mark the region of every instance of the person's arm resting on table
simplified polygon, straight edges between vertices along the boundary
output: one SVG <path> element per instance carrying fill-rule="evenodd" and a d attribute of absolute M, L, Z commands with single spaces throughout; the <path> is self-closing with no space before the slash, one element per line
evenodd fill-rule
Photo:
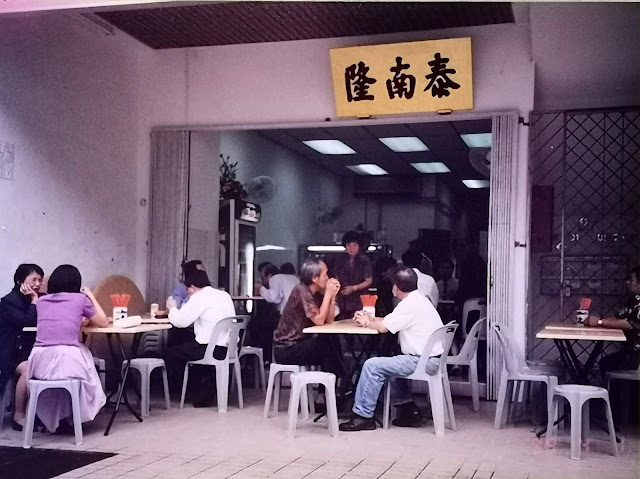
<path fill-rule="evenodd" d="M 340 288 L 340 284 L 338 280 L 332 278 L 327 281 L 322 304 L 318 312 L 314 314 L 309 315 L 309 318 L 315 325 L 320 326 L 324 324 L 330 324 L 334 322 L 336 311 L 336 296 Z"/>
<path fill-rule="evenodd" d="M 82 291 L 91 303 L 92 303 L 93 307 L 91 310 L 87 311 L 90 317 L 88 317 L 88 326 L 104 328 L 104 327 L 108 327 L 108 320 L 106 315 L 104 311 L 100 305 L 97 301 L 94 295 L 90 289 L 85 287 Z M 95 314 L 90 315 L 89 311 L 94 312 L 95 310 Z"/>

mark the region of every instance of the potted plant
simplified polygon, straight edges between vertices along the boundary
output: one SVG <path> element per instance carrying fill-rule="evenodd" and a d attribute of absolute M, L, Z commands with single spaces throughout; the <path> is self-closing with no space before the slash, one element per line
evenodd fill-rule
<path fill-rule="evenodd" d="M 238 163 L 231 163 L 228 154 L 225 160 L 224 156 L 220 154 L 221 161 L 220 170 L 220 199 L 245 199 L 247 194 L 242 184 L 236 178 Z"/>

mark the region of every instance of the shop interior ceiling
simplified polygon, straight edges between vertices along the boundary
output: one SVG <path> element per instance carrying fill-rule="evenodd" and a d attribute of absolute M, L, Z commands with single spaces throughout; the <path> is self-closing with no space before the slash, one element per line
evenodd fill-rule
<path fill-rule="evenodd" d="M 444 174 L 437 174 L 438 177 L 450 179 L 460 184 L 462 179 L 487 179 L 484 175 L 474 168 L 470 161 L 470 149 L 460 135 L 472 134 L 491 133 L 492 123 L 490 119 L 475 120 L 401 124 L 371 125 L 365 126 L 259 130 L 260 134 L 303 157 L 318 164 L 340 176 L 359 175 L 346 167 L 350 165 L 372 163 L 381 167 L 391 176 L 423 176 L 410 163 L 418 163 L 443 162 L 452 172 Z M 407 152 L 395 152 L 382 143 L 379 138 L 417 137 L 428 147 L 429 151 Z M 338 139 L 356 152 L 355 154 L 329 155 L 319 153 L 303 143 L 303 141 Z"/>
<path fill-rule="evenodd" d="M 173 7 L 127 9 L 96 12 L 99 17 L 154 49 L 160 49 L 256 43 L 371 35 L 509 23 L 515 22 L 511 3 L 491 3 L 469 2 L 453 3 L 435 2 L 200 2 L 198 4 Z"/>

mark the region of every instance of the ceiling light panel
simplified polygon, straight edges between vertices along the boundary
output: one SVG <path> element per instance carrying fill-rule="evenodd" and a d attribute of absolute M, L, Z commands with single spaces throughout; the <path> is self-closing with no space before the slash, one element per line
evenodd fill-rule
<path fill-rule="evenodd" d="M 388 137 L 386 138 L 379 138 L 379 140 L 394 152 L 408 152 L 429 151 L 429 149 L 419 138 L 415 137 Z"/>
<path fill-rule="evenodd" d="M 466 180 L 462 180 L 462 181 L 465 185 L 467 188 L 474 189 L 489 188 L 490 184 L 490 180 L 483 180 L 470 179 Z"/>
<path fill-rule="evenodd" d="M 439 173 L 449 173 L 450 169 L 442 162 L 424 162 L 420 163 L 411 163 L 412 166 L 417 170 L 422 173 L 430 174 Z"/>
<path fill-rule="evenodd" d="M 387 171 L 375 164 L 360 164 L 358 165 L 348 165 L 347 168 L 361 175 L 388 175 Z"/>
<path fill-rule="evenodd" d="M 492 133 L 482 133 L 480 134 L 464 134 L 460 135 L 462 139 L 469 148 L 490 147 L 492 146 Z"/>
<path fill-rule="evenodd" d="M 338 140 L 308 140 L 302 142 L 306 145 L 320 153 L 328 155 L 335 155 L 356 154 L 356 151 L 355 151 L 347 145 L 342 142 Z"/>

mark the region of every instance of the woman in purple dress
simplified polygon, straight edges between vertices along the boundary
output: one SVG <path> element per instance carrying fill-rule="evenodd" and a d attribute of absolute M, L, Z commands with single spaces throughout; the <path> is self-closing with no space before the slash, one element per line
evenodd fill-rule
<path fill-rule="evenodd" d="M 104 312 L 89 289 L 81 287 L 82 282 L 79 270 L 72 265 L 61 265 L 53 271 L 48 283 L 48 294 L 40 299 L 36 305 L 38 318 L 37 325 L 38 329 L 35 344 L 28 361 L 29 379 L 49 380 L 80 379 L 80 410 L 82 422 L 93 420 L 106 401 L 91 353 L 79 340 L 79 334 L 84 318 L 88 318 L 88 326 L 106 327 L 108 322 Z M 37 416 L 49 431 L 56 431 L 61 419 L 72 417 L 71 400 L 67 391 L 58 389 L 47 389 L 40 395 L 37 407 Z M 16 420 L 23 419 L 27 404 L 16 402 Z"/>

